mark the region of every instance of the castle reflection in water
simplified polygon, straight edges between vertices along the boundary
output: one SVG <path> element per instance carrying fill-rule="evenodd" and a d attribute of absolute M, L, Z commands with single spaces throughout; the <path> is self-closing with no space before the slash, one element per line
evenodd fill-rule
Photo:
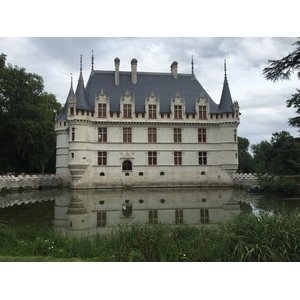
<path fill-rule="evenodd" d="M 109 234 L 113 229 L 123 225 L 128 225 L 135 222 L 151 224 L 160 222 L 170 224 L 183 224 L 199 226 L 213 226 L 221 221 L 229 219 L 240 212 L 240 206 L 234 195 L 234 190 L 227 188 L 204 188 L 200 189 L 182 189 L 118 190 L 65 190 L 55 198 L 54 227 L 60 231 L 80 235 L 95 234 L 97 233 L 102 235 Z"/>

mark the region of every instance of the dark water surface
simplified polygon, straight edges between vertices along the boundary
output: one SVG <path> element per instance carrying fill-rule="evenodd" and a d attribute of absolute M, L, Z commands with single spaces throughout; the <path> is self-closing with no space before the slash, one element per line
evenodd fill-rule
<path fill-rule="evenodd" d="M 229 188 L 201 188 L 193 189 L 189 189 L 109 190 L 88 190 L 72 191 L 68 189 L 56 189 L 17 194 L 12 194 L 0 197 L 0 220 L 12 225 L 32 226 L 33 225 L 54 227 L 59 230 L 76 233 L 94 233 L 107 234 L 117 227 L 135 222 L 139 222 L 148 224 L 160 222 L 171 224 L 186 224 L 198 226 L 213 226 L 224 220 L 228 220 L 241 211 L 258 214 L 263 212 L 276 213 L 283 209 L 293 210 L 300 207 L 300 198 L 270 198 L 260 195 L 250 195 L 245 192 Z"/>

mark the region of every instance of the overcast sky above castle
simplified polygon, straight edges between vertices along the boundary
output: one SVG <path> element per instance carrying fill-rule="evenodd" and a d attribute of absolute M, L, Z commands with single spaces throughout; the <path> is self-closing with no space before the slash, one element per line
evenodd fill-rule
<path fill-rule="evenodd" d="M 253 21 L 253 11 L 248 10 L 249 14 L 241 16 L 238 12 L 233 16 L 221 14 L 216 16 L 221 27 L 233 20 L 228 34 L 223 35 L 213 30 L 209 36 L 201 30 L 205 24 L 212 24 L 211 19 L 201 17 L 197 22 L 186 14 L 192 10 L 185 8 L 180 10 L 163 12 L 155 10 L 152 6 L 147 9 L 149 19 L 137 14 L 133 19 L 134 12 L 130 10 L 125 13 L 121 1 L 117 9 L 112 2 L 105 11 L 114 11 L 123 22 L 117 23 L 115 28 L 107 33 L 105 29 L 112 26 L 112 17 L 93 19 L 88 18 L 77 22 L 72 22 L 60 13 L 53 19 L 50 12 L 54 13 L 54 8 L 47 6 L 50 11 L 48 18 L 51 28 L 47 22 L 43 27 L 35 27 L 37 21 L 47 19 L 47 16 L 35 13 L 31 22 L 24 22 L 25 31 L 21 26 L 9 33 L 0 35 L 0 52 L 7 54 L 7 63 L 25 68 L 27 72 L 35 72 L 43 77 L 46 91 L 55 94 L 59 102 L 64 103 L 68 94 L 72 72 L 75 88 L 79 74 L 80 55 L 83 55 L 83 75 L 86 84 L 90 73 L 92 49 L 94 54 L 94 70 L 114 70 L 114 57 L 120 57 L 120 71 L 130 71 L 130 60 L 135 57 L 138 61 L 138 71 L 149 72 L 170 72 L 170 64 L 177 60 L 179 73 L 191 73 L 191 60 L 193 55 L 194 65 L 194 72 L 198 80 L 215 102 L 219 104 L 224 78 L 224 59 L 227 65 L 227 76 L 232 97 L 239 102 L 241 114 L 241 123 L 238 130 L 239 136 L 248 138 L 251 144 L 271 139 L 273 133 L 284 130 L 289 132 L 295 137 L 300 136 L 296 129 L 288 126 L 288 119 L 295 116 L 294 108 L 286 108 L 286 102 L 300 85 L 295 75 L 288 81 L 270 82 L 263 77 L 262 71 L 270 59 L 280 59 L 296 48 L 292 44 L 296 41 L 295 37 L 256 37 L 269 32 L 262 30 L 271 26 L 263 26 L 268 22 L 256 11 L 255 24 L 259 27 L 247 37 L 240 33 L 235 37 L 225 37 L 236 35 L 236 30 L 244 19 Z M 149 35 L 149 31 L 140 29 L 137 24 L 157 23 L 161 26 L 150 30 L 151 36 L 171 36 L 169 37 L 134 37 Z M 167 23 L 159 23 L 159 20 L 164 15 L 170 19 Z M 71 13 L 82 14 L 82 7 Z M 188 35 L 201 37 L 176 37 L 176 33 L 180 36 Z M 179 11 L 184 13 L 185 18 L 179 17 Z M 280 23 L 276 29 L 282 34 Z M 103 37 L 76 37 L 87 35 Z M 85 13 L 91 12 L 86 4 Z M 24 18 L 20 12 L 18 18 Z M 184 23 L 189 25 L 184 27 Z"/>

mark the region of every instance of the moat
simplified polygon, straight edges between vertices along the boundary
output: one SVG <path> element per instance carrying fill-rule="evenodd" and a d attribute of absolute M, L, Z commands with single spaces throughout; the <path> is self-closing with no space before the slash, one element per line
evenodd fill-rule
<path fill-rule="evenodd" d="M 182 224 L 197 226 L 214 226 L 222 221 L 230 219 L 241 211 L 258 214 L 265 212 L 273 214 L 283 209 L 293 210 L 300 207 L 300 198 L 268 198 L 262 195 L 251 195 L 243 191 L 230 188 L 202 188 L 190 189 L 153 189 L 147 190 L 143 189 L 129 190 L 81 190 L 77 191 L 66 189 L 54 189 L 10 194 L 0 197 L 0 219 L 11 224 L 49 226 L 66 233 L 79 234 L 108 234 L 117 227 L 131 224 L 136 222 L 150 224 L 161 222 L 173 225 Z"/>

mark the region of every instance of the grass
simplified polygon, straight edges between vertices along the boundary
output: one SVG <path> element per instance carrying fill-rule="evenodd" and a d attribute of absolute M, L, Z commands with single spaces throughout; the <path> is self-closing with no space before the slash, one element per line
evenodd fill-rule
<path fill-rule="evenodd" d="M 0 261 L 54 261 L 117 262 L 233 262 L 300 262 L 300 217 L 297 211 L 294 212 L 282 212 L 275 215 L 257 215 L 241 213 L 230 220 L 221 223 L 213 228 L 204 227 L 200 228 L 184 225 L 171 226 L 166 224 L 145 225 L 137 223 L 130 226 L 116 228 L 112 234 L 107 236 L 98 235 L 77 237 L 60 234 L 50 227 L 18 226 L 12 227 L 0 222 Z"/>

